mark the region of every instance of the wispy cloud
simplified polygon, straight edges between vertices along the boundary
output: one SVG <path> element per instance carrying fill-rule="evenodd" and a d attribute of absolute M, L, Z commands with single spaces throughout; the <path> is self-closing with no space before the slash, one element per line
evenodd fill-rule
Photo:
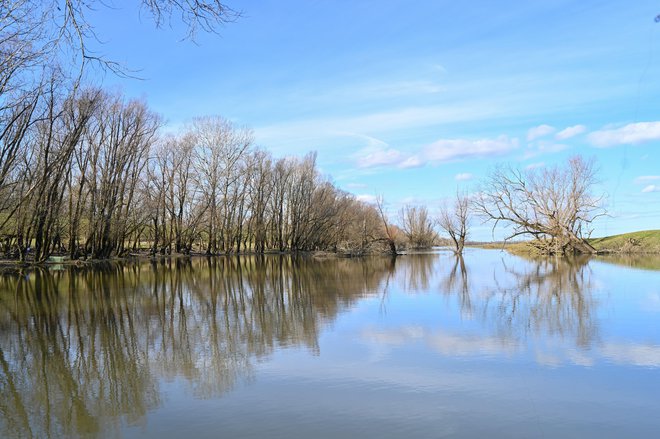
<path fill-rule="evenodd" d="M 539 138 L 544 137 L 555 132 L 557 130 L 552 126 L 545 124 L 543 124 L 536 127 L 530 128 L 527 133 L 527 141 L 532 141 Z"/>
<path fill-rule="evenodd" d="M 357 137 L 367 142 L 367 146 L 359 150 L 353 156 L 359 168 L 364 168 L 395 165 L 400 163 L 405 159 L 405 155 L 401 152 L 391 147 L 385 142 L 379 139 L 369 136 L 358 134 L 346 133 L 350 136 Z"/>
<path fill-rule="evenodd" d="M 410 156 L 402 162 L 400 163 L 398 167 L 404 169 L 414 168 L 423 166 L 425 164 L 420 157 L 416 156 Z"/>
<path fill-rule="evenodd" d="M 641 192 L 643 193 L 660 192 L 660 185 L 656 185 L 652 184 L 651 185 L 647 185 L 647 186 L 643 188 Z"/>
<path fill-rule="evenodd" d="M 455 180 L 458 181 L 466 181 L 470 180 L 474 177 L 473 174 L 469 173 L 460 173 L 455 176 Z"/>
<path fill-rule="evenodd" d="M 369 203 L 372 204 L 376 204 L 377 198 L 375 195 L 367 194 L 359 194 L 355 196 L 358 201 Z"/>
<path fill-rule="evenodd" d="M 361 339 L 370 345 L 385 348 L 394 348 L 420 341 L 424 343 L 431 349 L 443 355 L 454 357 L 489 356 L 512 356 L 521 350 L 521 346 L 517 340 L 498 337 L 474 335 L 441 331 L 433 331 L 417 326 L 405 326 L 382 331 L 374 330 L 365 330 L 361 335 Z M 599 346 L 589 350 L 566 349 L 565 345 L 552 342 L 536 349 L 535 358 L 538 363 L 548 366 L 555 367 L 568 363 L 589 367 L 603 360 L 620 364 L 644 367 L 660 367 L 660 347 L 650 344 L 630 342 L 617 342 L 606 341 Z"/>
<path fill-rule="evenodd" d="M 613 362 L 620 364 L 627 364 L 648 367 L 656 367 L 660 366 L 660 347 L 652 345 L 642 344 L 625 344 L 621 343 L 617 344 L 609 343 L 604 345 L 601 349 L 603 356 Z"/>
<path fill-rule="evenodd" d="M 640 176 L 638 177 L 633 181 L 637 184 L 642 184 L 647 183 L 653 181 L 660 181 L 660 175 L 652 175 L 648 176 Z"/>
<path fill-rule="evenodd" d="M 371 148 L 365 148 L 356 154 L 356 160 L 358 167 L 362 168 L 397 165 L 401 163 L 405 160 L 404 154 L 397 150 L 392 148 L 383 148 L 379 149 Z"/>
<path fill-rule="evenodd" d="M 561 140 L 565 140 L 574 137 L 583 133 L 587 130 L 586 126 L 582 125 L 573 125 L 575 126 L 568 127 L 558 132 L 555 136 L 556 139 Z"/>
<path fill-rule="evenodd" d="M 519 144 L 518 138 L 510 138 L 506 136 L 501 136 L 494 139 L 441 139 L 423 148 L 418 153 L 406 153 L 391 147 L 386 143 L 372 138 L 368 146 L 360 150 L 353 156 L 358 167 L 363 168 L 386 166 L 392 166 L 403 169 L 423 166 L 427 164 L 437 164 L 460 160 L 501 156 L 518 148 Z"/>
<path fill-rule="evenodd" d="M 593 132 L 588 135 L 588 140 L 593 146 L 600 147 L 609 147 L 626 144 L 638 144 L 655 140 L 660 140 L 660 120 L 653 122 L 642 122 L 629 124 L 619 128 L 613 129 L 605 129 Z"/>
<path fill-rule="evenodd" d="M 529 170 L 541 168 L 545 166 L 545 162 L 536 162 L 530 164 L 525 167 L 526 170 Z"/>
<path fill-rule="evenodd" d="M 528 145 L 524 155 L 524 159 L 528 159 L 544 154 L 550 154 L 559 152 L 567 149 L 570 147 L 568 145 L 552 141 L 542 140 L 538 140 L 540 141 L 533 142 Z"/>
<path fill-rule="evenodd" d="M 493 139 L 479 139 L 475 140 L 465 139 L 441 139 L 426 147 L 423 151 L 423 156 L 426 160 L 434 163 L 438 163 L 469 158 L 480 158 L 498 156 L 511 152 L 519 147 L 519 142 L 517 138 L 510 138 L 507 136 L 503 135 Z"/>
<path fill-rule="evenodd" d="M 331 116 L 323 118 L 291 121 L 268 126 L 256 127 L 254 131 L 258 141 L 271 144 L 278 141 L 282 141 L 288 144 L 293 140 L 304 140 L 305 149 L 309 149 L 309 140 L 326 140 L 346 136 L 350 133 L 367 133 L 374 134 L 422 127 L 443 125 L 455 123 L 488 119 L 501 114 L 493 105 L 482 102 L 467 102 L 461 105 L 451 106 L 415 106 L 388 111 L 339 117 Z"/>

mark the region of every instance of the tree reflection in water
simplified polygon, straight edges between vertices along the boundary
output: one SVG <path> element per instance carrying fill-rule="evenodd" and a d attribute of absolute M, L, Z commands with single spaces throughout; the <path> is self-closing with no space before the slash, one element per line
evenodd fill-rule
<path fill-rule="evenodd" d="M 491 311 L 496 312 L 498 317 L 496 321 L 500 324 L 500 329 L 516 334 L 521 334 L 531 331 L 540 336 L 571 337 L 579 348 L 588 348 L 598 339 L 598 329 L 596 317 L 597 302 L 593 295 L 592 273 L 588 265 L 589 257 L 571 257 L 560 257 L 546 258 L 517 266 L 513 266 L 503 263 L 505 271 L 495 271 L 493 276 L 497 289 L 492 292 L 488 302 L 494 301 L 496 305 L 491 307 Z M 508 286 L 497 278 L 504 272 L 508 281 Z"/>
<path fill-rule="evenodd" d="M 178 259 L 149 263 L 108 264 L 88 269 L 69 268 L 59 272 L 35 269 L 21 275 L 4 275 L 0 279 L 0 434 L 5 437 L 85 437 L 116 436 L 121 423 L 140 424 L 148 411 L 161 405 L 159 380 L 180 377 L 186 380 L 194 396 L 201 398 L 215 397 L 228 391 L 240 380 L 251 379 L 254 361 L 270 354 L 276 346 L 303 345 L 314 353 L 318 352 L 318 334 L 324 323 L 334 320 L 339 312 L 361 297 L 376 292 L 392 268 L 389 258 L 342 259 L 318 261 L 306 258 L 252 256 L 254 257 Z"/>
<path fill-rule="evenodd" d="M 446 266 L 451 268 L 441 277 L 439 289 L 442 293 L 456 298 L 464 318 L 478 318 L 502 340 L 517 341 L 529 334 L 539 338 L 553 336 L 570 337 L 579 348 L 589 348 L 598 338 L 598 328 L 596 314 L 598 304 L 592 293 L 594 288 L 588 257 L 557 257 L 534 260 L 510 259 L 504 258 L 498 263 L 493 264 L 492 277 L 470 275 L 469 265 L 459 256 L 447 261 Z"/>
<path fill-rule="evenodd" d="M 447 298 L 449 316 L 460 310 L 463 323 L 449 318 L 420 327 L 416 308 L 404 310 L 415 330 L 402 333 L 427 340 L 426 346 L 447 355 L 512 355 L 526 340 L 535 343 L 535 352 L 543 354 L 554 348 L 598 352 L 602 357 L 639 364 L 658 364 L 653 347 L 599 342 L 598 299 L 587 258 L 550 258 L 533 261 L 490 253 L 464 259 L 446 254 L 413 254 L 398 258 L 322 259 L 269 256 L 177 259 L 135 263 L 117 263 L 51 272 L 37 268 L 18 275 L 0 275 L 0 437 L 117 437 L 123 424 L 144 424 L 147 413 L 162 406 L 162 381 L 178 380 L 194 398 L 215 398 L 254 376 L 257 362 L 284 346 L 302 347 L 314 355 L 320 354 L 319 337 L 324 327 L 364 297 L 386 298 L 388 294 L 415 293 L 431 294 L 419 303 L 432 303 L 437 288 Z M 450 322 L 451 328 L 441 327 L 444 322 Z"/>

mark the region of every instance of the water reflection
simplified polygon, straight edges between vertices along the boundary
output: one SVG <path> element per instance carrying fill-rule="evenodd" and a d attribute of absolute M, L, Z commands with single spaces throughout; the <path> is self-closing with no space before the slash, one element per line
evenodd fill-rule
<path fill-rule="evenodd" d="M 118 437 L 125 425 L 143 425 L 147 414 L 164 406 L 163 383 L 182 379 L 189 394 L 198 399 L 228 397 L 233 389 L 257 379 L 259 362 L 270 360 L 274 352 L 292 347 L 303 348 L 309 355 L 323 357 L 320 335 L 334 332 L 330 324 L 360 308 L 355 318 L 364 342 L 380 347 L 424 347 L 411 355 L 421 360 L 430 352 L 447 358 L 512 357 L 530 355 L 542 365 L 574 364 L 592 366 L 603 360 L 615 365 L 660 367 L 660 349 L 653 335 L 641 341 L 627 340 L 623 329 L 615 338 L 604 317 L 603 273 L 588 258 L 527 260 L 484 251 L 460 257 L 448 253 L 408 255 L 400 258 L 329 259 L 293 258 L 284 256 L 176 259 L 157 262 L 109 264 L 89 269 L 71 267 L 58 271 L 37 270 L 0 276 L 0 437 Z M 400 311 L 389 321 L 387 313 L 368 314 L 370 303 Z M 334 333 L 337 343 L 349 350 L 353 341 Z M 326 371 L 338 367 L 327 353 L 323 359 Z M 624 268 L 612 266 L 624 279 L 629 275 Z M 357 353 L 353 365 L 364 361 Z"/>
<path fill-rule="evenodd" d="M 130 424 L 139 422 L 147 412 L 160 405 L 159 378 L 185 377 L 197 398 L 216 397 L 231 389 L 239 379 L 250 379 L 254 361 L 271 353 L 276 346 L 303 345 L 318 353 L 318 334 L 324 322 L 333 320 L 338 313 L 366 294 L 374 292 L 391 269 L 390 261 L 378 259 L 318 261 L 284 257 L 247 257 L 219 259 L 183 259 L 151 264 L 113 264 L 86 270 L 70 269 L 53 273 L 38 269 L 20 276 L 3 276 L 0 281 L 0 379 L 2 437 L 91 437 L 116 435 L 119 420 Z"/>
<path fill-rule="evenodd" d="M 470 287 L 467 268 L 462 254 L 454 255 L 453 263 L 450 263 L 451 269 L 445 277 L 441 281 L 439 290 L 445 294 L 456 295 L 458 298 L 461 312 L 463 316 L 469 318 L 473 315 L 473 311 Z"/>
<path fill-rule="evenodd" d="M 502 270 L 493 270 L 493 282 L 495 286 L 486 300 L 484 313 L 488 319 L 497 322 L 499 330 L 509 335 L 520 335 L 531 331 L 541 335 L 555 335 L 572 338 L 577 346 L 588 349 L 598 337 L 598 325 L 594 310 L 598 305 L 593 293 L 592 273 L 589 267 L 587 257 L 575 257 L 573 258 L 550 258 L 534 261 L 528 264 L 508 264 L 503 260 Z"/>
<path fill-rule="evenodd" d="M 660 271 L 660 255 L 656 254 L 613 254 L 609 255 L 604 255 L 598 256 L 596 260 L 606 263 L 619 265 L 633 268 L 649 270 L 655 270 Z"/>

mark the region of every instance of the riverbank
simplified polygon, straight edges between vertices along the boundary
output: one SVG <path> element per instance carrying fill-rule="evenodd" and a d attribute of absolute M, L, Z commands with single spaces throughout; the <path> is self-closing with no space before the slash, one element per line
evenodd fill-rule
<path fill-rule="evenodd" d="M 587 241 L 596 249 L 598 254 L 614 254 L 629 255 L 660 254 L 660 230 L 648 230 L 597 238 L 592 238 Z M 520 255 L 536 255 L 538 251 L 529 241 L 519 242 L 507 242 L 473 243 L 467 245 L 480 248 L 505 250 L 510 253 Z"/>
<path fill-rule="evenodd" d="M 324 259 L 349 258 L 376 255 L 389 255 L 385 252 L 353 253 L 348 252 L 316 251 L 300 251 L 296 252 L 271 250 L 262 253 L 252 252 L 208 254 L 204 252 L 160 254 L 154 255 L 146 252 L 132 253 L 119 257 L 116 256 L 105 259 L 71 259 L 67 256 L 59 255 L 52 256 L 44 263 L 23 262 L 13 259 L 0 259 L 0 273 L 4 272 L 33 267 L 61 268 L 66 267 L 92 267 L 102 264 L 118 262 L 130 262 L 149 261 L 158 262 L 167 260 L 178 259 L 208 257 L 220 257 L 285 255 L 289 256 L 294 255 L 311 258 Z"/>

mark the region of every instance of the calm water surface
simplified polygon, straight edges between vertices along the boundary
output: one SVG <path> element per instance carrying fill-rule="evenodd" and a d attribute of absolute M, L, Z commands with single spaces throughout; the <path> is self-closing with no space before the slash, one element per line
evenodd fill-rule
<path fill-rule="evenodd" d="M 0 276 L 0 437 L 169 438 L 334 438 L 338 437 L 393 438 L 606 438 L 659 437 L 660 418 L 660 260 L 652 257 L 529 261 L 494 250 L 469 249 L 462 260 L 445 251 L 401 257 L 327 260 L 301 259 L 280 256 L 179 260 L 157 263 L 110 264 L 96 269 L 37 270 Z"/>

